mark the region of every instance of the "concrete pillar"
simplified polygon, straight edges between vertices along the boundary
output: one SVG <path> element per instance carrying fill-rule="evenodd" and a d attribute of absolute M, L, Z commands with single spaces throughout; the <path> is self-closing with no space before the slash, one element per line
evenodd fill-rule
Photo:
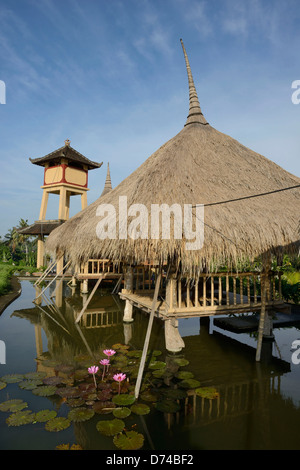
<path fill-rule="evenodd" d="M 177 353 L 181 351 L 185 346 L 185 344 L 179 332 L 178 327 L 178 321 L 175 317 L 171 319 L 167 320 L 164 322 L 165 334 L 165 341 L 166 349 L 170 352 Z"/>
<path fill-rule="evenodd" d="M 89 280 L 85 279 L 81 282 L 81 293 L 83 294 L 87 294 L 88 292 L 88 281 Z"/>

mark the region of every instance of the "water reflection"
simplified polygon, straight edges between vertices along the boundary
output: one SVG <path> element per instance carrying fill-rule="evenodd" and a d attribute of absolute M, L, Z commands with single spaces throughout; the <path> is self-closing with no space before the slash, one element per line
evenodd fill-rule
<path fill-rule="evenodd" d="M 164 345 L 163 323 L 159 320 L 154 321 L 150 345 L 150 349 L 163 351 L 162 359 L 167 363 L 168 376 L 152 381 L 157 390 L 171 384 L 177 384 L 175 376 L 179 369 L 173 358 L 185 358 L 189 363 L 187 368 L 200 383 L 202 387 L 214 387 L 218 393 L 216 398 L 205 398 L 197 395 L 194 388 L 186 389 L 188 395 L 182 402 L 180 412 L 163 413 L 153 409 L 148 416 L 129 417 L 128 426 L 133 425 L 146 436 L 145 449 L 159 450 L 198 449 L 266 449 L 287 448 L 296 449 L 300 447 L 297 437 L 300 414 L 299 409 L 281 391 L 281 377 L 291 372 L 290 363 L 272 356 L 272 343 L 265 342 L 262 363 L 255 363 L 255 348 L 251 347 L 215 331 L 211 332 L 207 318 L 198 322 L 199 332 L 184 337 L 185 347 L 183 353 L 176 355 L 166 352 Z M 137 309 L 134 314 L 134 323 L 123 324 L 123 302 L 108 291 L 100 290 L 91 302 L 78 324 L 74 323 L 87 298 L 74 288 L 70 288 L 65 282 L 51 288 L 48 299 L 40 296 L 40 290 L 36 291 L 37 303 L 31 308 L 14 310 L 12 316 L 28 320 L 35 330 L 37 371 L 46 371 L 49 376 L 68 374 L 67 366 L 72 364 L 81 355 L 91 359 L 103 348 L 110 347 L 116 343 L 128 344 L 134 349 L 142 349 L 148 321 L 148 317 Z M 99 420 L 98 416 L 85 423 L 73 423 L 77 442 L 85 449 L 114 449 L 111 439 L 99 436 L 94 424 Z M 47 345 L 42 344 L 42 331 L 47 339 Z"/>

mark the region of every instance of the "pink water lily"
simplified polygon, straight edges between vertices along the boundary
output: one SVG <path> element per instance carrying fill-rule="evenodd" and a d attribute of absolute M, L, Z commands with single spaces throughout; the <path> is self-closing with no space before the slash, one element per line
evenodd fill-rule
<path fill-rule="evenodd" d="M 107 371 L 110 364 L 110 361 L 107 359 L 102 359 L 101 361 L 100 359 L 100 364 L 104 366 L 103 369 L 102 380 L 104 379 L 105 371 L 107 366 Z"/>
<path fill-rule="evenodd" d="M 126 378 L 126 374 L 120 373 L 113 375 L 113 379 L 118 382 L 119 382 L 119 393 L 120 395 L 120 390 L 121 382 L 125 380 Z"/>
<path fill-rule="evenodd" d="M 99 368 L 98 366 L 92 366 L 88 368 L 88 372 L 91 374 L 93 374 L 93 375 L 95 386 L 96 389 L 97 387 L 96 381 L 95 374 L 98 372 Z"/>
<path fill-rule="evenodd" d="M 103 349 L 103 353 L 107 356 L 110 357 L 114 355 L 116 352 L 115 350 L 111 349 L 105 349 L 104 351 Z"/>

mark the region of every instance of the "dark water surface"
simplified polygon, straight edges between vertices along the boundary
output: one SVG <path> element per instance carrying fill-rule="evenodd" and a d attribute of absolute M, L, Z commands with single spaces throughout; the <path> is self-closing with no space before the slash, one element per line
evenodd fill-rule
<path fill-rule="evenodd" d="M 216 388 L 220 398 L 212 399 L 202 398 L 189 391 L 189 396 L 179 413 L 163 413 L 152 407 L 149 415 L 129 417 L 129 424 L 145 436 L 144 449 L 154 451 L 165 450 L 234 449 L 300 449 L 300 365 L 292 363 L 292 342 L 300 337 L 299 329 L 295 327 L 274 330 L 275 341 L 263 344 L 263 361 L 255 363 L 256 340 L 254 335 L 229 333 L 213 326 L 213 318 L 207 322 L 194 318 L 179 321 L 179 329 L 186 346 L 180 357 L 190 361 L 185 370 L 193 373 L 202 386 Z M 3 312 L 0 318 L 0 339 L 6 343 L 6 364 L 0 364 L 0 377 L 9 374 L 24 374 L 35 371 L 45 371 L 49 376 L 53 375 L 51 361 L 64 364 L 71 363 L 76 355 L 89 355 L 89 351 L 99 351 L 116 343 L 128 344 L 133 349 L 142 349 L 149 317 L 139 311 L 135 311 L 133 323 L 125 325 L 122 321 L 123 302 L 103 290 L 89 307 L 105 313 L 92 321 L 90 315 L 86 326 L 75 327 L 74 317 L 81 309 L 83 300 L 77 292 L 72 294 L 71 289 L 65 284 L 62 298 L 58 299 L 58 310 L 53 310 L 43 302 L 40 310 L 33 302 L 36 294 L 32 281 L 22 281 L 22 295 Z M 36 423 L 19 426 L 8 426 L 6 420 L 8 413 L 0 411 L 0 450 L 18 449 L 54 449 L 61 444 L 79 444 L 84 449 L 116 450 L 111 438 L 103 436 L 96 430 L 96 423 L 104 417 L 97 415 L 84 423 L 73 423 L 65 430 L 57 432 L 46 431 L 44 423 Z M 63 401 L 50 397 L 34 396 L 31 391 L 20 389 L 18 383 L 10 383 L 0 393 L 0 403 L 10 399 L 20 398 L 27 402 L 29 409 L 35 412 L 45 409 L 56 410 L 59 416 L 67 416 L 70 408 Z M 150 349 L 162 351 L 159 360 L 167 362 L 174 358 L 165 350 L 163 322 L 155 319 L 152 331 Z M 37 358 L 48 359 L 48 363 Z M 48 299 L 51 292 L 47 292 Z"/>

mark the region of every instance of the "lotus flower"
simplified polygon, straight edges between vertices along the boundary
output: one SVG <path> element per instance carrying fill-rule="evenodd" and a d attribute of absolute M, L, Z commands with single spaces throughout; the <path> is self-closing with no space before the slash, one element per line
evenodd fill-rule
<path fill-rule="evenodd" d="M 102 380 L 104 379 L 105 371 L 107 365 L 107 371 L 110 364 L 110 361 L 107 359 L 102 359 L 100 362 L 100 364 L 104 366 L 103 369 Z"/>
<path fill-rule="evenodd" d="M 98 372 L 99 368 L 98 366 L 92 366 L 88 368 L 88 372 L 91 374 L 93 374 L 93 375 L 95 386 L 96 389 L 97 387 L 96 381 L 95 374 Z"/>
<path fill-rule="evenodd" d="M 107 356 L 110 357 L 114 355 L 116 352 L 115 350 L 109 349 L 105 349 L 104 351 L 103 349 L 103 353 Z"/>
<path fill-rule="evenodd" d="M 126 378 L 126 374 L 120 373 L 113 375 L 113 379 L 118 382 L 119 382 L 119 393 L 120 395 L 120 390 L 121 382 L 125 380 Z"/>

